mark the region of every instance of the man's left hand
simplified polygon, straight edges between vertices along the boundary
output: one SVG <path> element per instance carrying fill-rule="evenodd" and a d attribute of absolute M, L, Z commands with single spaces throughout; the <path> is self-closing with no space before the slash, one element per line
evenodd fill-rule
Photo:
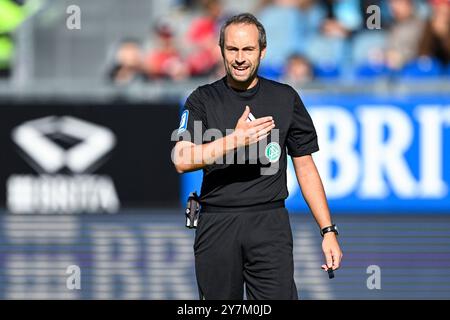
<path fill-rule="evenodd" d="M 339 268 L 343 255 L 337 240 L 336 234 L 332 232 L 327 232 L 324 236 L 322 244 L 322 249 L 326 260 L 326 264 L 322 265 L 322 269 L 327 270 L 331 268 L 335 270 Z"/>

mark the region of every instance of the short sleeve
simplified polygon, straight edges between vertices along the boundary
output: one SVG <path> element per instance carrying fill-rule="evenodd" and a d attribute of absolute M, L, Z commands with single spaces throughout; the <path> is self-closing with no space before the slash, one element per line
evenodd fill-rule
<path fill-rule="evenodd" d="M 287 136 L 287 144 L 288 154 L 293 157 L 298 157 L 311 154 L 319 150 L 316 131 L 311 118 L 297 92 L 294 93 L 294 107 L 289 130 Z"/>
<path fill-rule="evenodd" d="M 204 133 L 206 130 L 206 117 L 204 105 L 200 94 L 199 89 L 196 89 L 186 100 L 180 120 L 179 127 L 177 132 L 178 140 L 189 141 L 196 144 L 202 144 L 203 142 L 202 138 Z"/>

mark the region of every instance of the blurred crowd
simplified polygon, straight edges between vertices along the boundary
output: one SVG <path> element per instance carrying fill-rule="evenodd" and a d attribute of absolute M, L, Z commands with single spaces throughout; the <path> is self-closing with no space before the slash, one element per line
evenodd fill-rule
<path fill-rule="evenodd" d="M 11 73 L 11 67 L 15 52 L 15 44 L 13 38 L 13 33 L 18 27 L 32 11 L 30 8 L 32 8 L 33 4 L 26 6 L 24 0 L 0 0 L 0 79 L 9 77 Z"/>
<path fill-rule="evenodd" d="M 450 0 L 263 0 L 255 3 L 254 13 L 265 27 L 268 41 L 267 55 L 261 64 L 259 72 L 262 76 L 294 84 L 300 84 L 316 79 L 324 80 L 347 79 L 373 79 L 381 77 L 413 79 L 450 76 Z M 226 1 L 214 0 L 187 0 L 178 1 L 171 14 L 160 18 L 152 25 L 147 39 L 122 39 L 112 50 L 111 61 L 107 77 L 116 84 L 127 84 L 134 81 L 150 81 L 156 79 L 171 79 L 175 81 L 195 77 L 221 77 L 224 73 L 218 41 L 219 28 L 227 18 L 236 13 L 227 10 Z"/>

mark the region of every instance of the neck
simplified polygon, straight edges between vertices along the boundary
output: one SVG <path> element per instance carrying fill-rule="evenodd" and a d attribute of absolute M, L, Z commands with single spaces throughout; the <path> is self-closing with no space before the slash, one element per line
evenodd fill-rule
<path fill-rule="evenodd" d="M 229 75 L 227 75 L 227 82 L 230 87 L 237 90 L 247 90 L 253 88 L 258 82 L 258 78 L 256 75 L 248 80 L 249 81 L 241 82 L 236 81 Z"/>

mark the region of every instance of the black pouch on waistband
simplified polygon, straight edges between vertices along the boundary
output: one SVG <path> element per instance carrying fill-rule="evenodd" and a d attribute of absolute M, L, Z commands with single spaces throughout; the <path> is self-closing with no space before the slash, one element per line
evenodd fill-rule
<path fill-rule="evenodd" d="M 196 192 L 196 191 L 190 193 L 187 202 L 185 211 L 186 221 L 186 227 L 190 229 L 196 228 L 197 226 L 200 209 L 200 205 L 199 198 Z"/>

